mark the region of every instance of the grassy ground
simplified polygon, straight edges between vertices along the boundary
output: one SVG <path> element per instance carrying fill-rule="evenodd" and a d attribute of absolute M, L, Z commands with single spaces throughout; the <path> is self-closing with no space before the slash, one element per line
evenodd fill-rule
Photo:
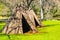
<path fill-rule="evenodd" d="M 35 34 L 29 33 L 31 34 L 26 33 L 28 34 L 18 35 L 20 34 L 16 35 L 11 35 L 1 34 L 0 32 L 0 40 L 60 40 L 60 21 L 54 20 L 50 20 L 48 21 L 44 21 L 42 22 L 45 27 L 41 28 L 38 28 L 38 30 L 39 32 Z M 4 24 L 5 23 L 0 23 L 0 29 L 2 29 L 2 28 Z"/>

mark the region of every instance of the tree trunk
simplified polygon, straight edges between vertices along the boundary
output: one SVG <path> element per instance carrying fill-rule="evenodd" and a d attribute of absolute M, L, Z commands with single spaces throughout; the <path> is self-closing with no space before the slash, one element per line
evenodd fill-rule
<path fill-rule="evenodd" d="M 44 12 L 42 0 L 40 0 L 41 12 L 41 20 L 45 19 L 44 18 Z"/>

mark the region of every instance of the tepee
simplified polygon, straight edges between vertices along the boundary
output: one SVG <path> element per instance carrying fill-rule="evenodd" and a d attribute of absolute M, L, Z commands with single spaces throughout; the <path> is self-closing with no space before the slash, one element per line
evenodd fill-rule
<path fill-rule="evenodd" d="M 37 31 L 37 26 L 42 26 L 41 21 L 40 23 L 34 12 L 32 9 L 25 10 L 22 6 L 18 6 L 17 8 L 16 6 L 16 9 L 12 16 L 8 19 L 6 26 L 3 28 L 2 33 L 11 34 L 22 34 L 31 30 L 32 30 L 33 33 L 36 33 Z"/>

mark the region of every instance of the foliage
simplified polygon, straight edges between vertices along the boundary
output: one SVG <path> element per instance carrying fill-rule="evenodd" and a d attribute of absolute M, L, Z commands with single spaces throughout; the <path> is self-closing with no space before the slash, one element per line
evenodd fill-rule
<path fill-rule="evenodd" d="M 4 5 L 0 3 L 0 13 L 4 7 Z"/>
<path fill-rule="evenodd" d="M 32 8 L 37 15 L 38 13 L 39 11 L 40 13 L 40 7 L 37 6 L 39 5 L 33 5 Z"/>
<path fill-rule="evenodd" d="M 59 8 L 60 6 L 59 5 L 60 5 L 60 3 L 59 0 L 56 0 L 56 1 L 55 0 L 45 0 L 43 1 L 43 8 L 44 8 L 44 19 L 54 19 L 54 18 L 58 18 L 58 15 L 60 17 L 60 8 Z M 5 1 L 2 0 L 0 0 L 0 14 L 3 14 L 2 16 L 10 16 L 12 13 L 11 9 L 13 9 L 13 6 L 16 6 L 16 4 L 20 4 L 21 3 L 21 1 L 23 1 L 23 0 L 17 0 L 17 3 L 16 0 L 14 0 L 13 1 L 11 0 L 9 1 L 9 0 L 5 0 Z M 40 17 L 40 11 L 42 11 L 40 10 L 41 8 L 40 8 L 40 0 L 34 0 L 30 6 L 32 7 L 32 9 L 35 11 L 36 14 L 38 14 L 39 17 Z M 8 9 L 4 12 L 3 13 L 1 12 L 4 9 L 4 7 L 7 7 Z M 25 0 L 25 6 L 27 1 Z M 5 4 L 7 4 L 6 6 Z M 22 3 L 22 4 L 24 4 Z M 25 8 L 27 8 L 25 7 Z M 5 9 L 7 9 L 5 8 Z M 1 2 L 2 1 L 2 2 Z M 5 1 L 6 1 L 6 2 Z M 13 3 L 13 4 L 12 4 Z M 7 11 L 8 10 L 8 11 Z M 6 14 L 6 15 L 5 15 Z"/>
<path fill-rule="evenodd" d="M 10 14 L 10 9 L 4 5 L 5 4 L 0 3 L 0 16 L 9 16 Z"/>

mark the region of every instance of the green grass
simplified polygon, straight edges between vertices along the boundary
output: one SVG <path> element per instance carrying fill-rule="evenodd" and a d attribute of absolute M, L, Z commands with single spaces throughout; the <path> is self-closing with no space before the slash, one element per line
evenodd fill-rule
<path fill-rule="evenodd" d="M 0 32 L 0 40 L 60 40 L 60 21 L 54 20 L 47 20 L 49 21 L 44 21 L 42 22 L 45 27 L 41 28 L 38 28 L 38 30 L 39 32 L 35 34 L 31 34 L 33 33 L 30 34 L 28 34 L 18 35 L 20 34 L 16 35 L 11 35 L 1 34 Z M 4 24 L 5 23 L 0 23 L 0 25 L 3 25 L 1 26 L 0 27 L 1 30 L 2 28 Z"/>

